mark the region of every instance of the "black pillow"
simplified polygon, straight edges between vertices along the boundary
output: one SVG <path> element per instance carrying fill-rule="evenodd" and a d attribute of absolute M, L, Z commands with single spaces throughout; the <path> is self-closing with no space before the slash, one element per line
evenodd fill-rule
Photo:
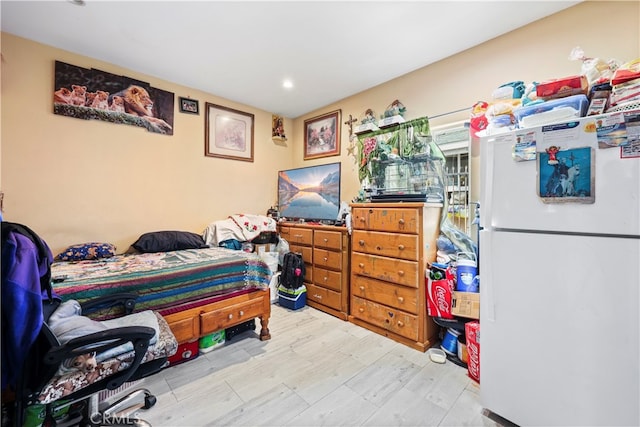
<path fill-rule="evenodd" d="M 158 231 L 143 234 L 139 238 L 132 246 L 137 250 L 144 253 L 149 252 L 163 252 L 186 249 L 196 249 L 208 247 L 201 236 L 195 233 L 179 231 Z"/>

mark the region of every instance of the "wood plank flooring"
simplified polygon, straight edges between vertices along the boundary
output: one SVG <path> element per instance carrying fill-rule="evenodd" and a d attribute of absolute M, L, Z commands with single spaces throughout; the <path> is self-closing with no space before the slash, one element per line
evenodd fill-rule
<path fill-rule="evenodd" d="M 235 337 L 224 345 L 191 361 L 169 368 L 141 382 L 159 399 L 154 407 L 140 413 L 140 417 L 156 427 L 165 426 L 497 426 L 495 422 L 483 415 L 479 400 L 479 386 L 467 376 L 466 370 L 449 362 L 441 364 L 432 363 L 427 355 L 310 307 L 292 311 L 274 304 L 270 321 L 271 341 L 259 341 L 255 332 L 246 332 Z"/>

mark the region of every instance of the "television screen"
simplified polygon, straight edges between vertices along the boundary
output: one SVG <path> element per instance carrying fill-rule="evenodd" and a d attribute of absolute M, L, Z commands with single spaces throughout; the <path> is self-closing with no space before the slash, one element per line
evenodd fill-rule
<path fill-rule="evenodd" d="M 303 219 L 309 221 L 335 221 L 338 215 L 340 203 L 340 181 L 341 163 L 336 163 L 327 164 L 280 171 L 278 178 L 278 205 L 279 215 L 288 219 Z"/>

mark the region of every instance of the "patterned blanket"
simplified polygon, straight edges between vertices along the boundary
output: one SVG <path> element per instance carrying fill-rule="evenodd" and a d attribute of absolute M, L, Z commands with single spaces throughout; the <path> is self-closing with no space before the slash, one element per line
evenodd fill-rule
<path fill-rule="evenodd" d="M 168 252 L 136 254 L 125 254 L 99 260 L 72 262 L 53 262 L 52 267 L 52 276 L 54 280 L 54 290 L 63 300 L 74 299 L 81 302 L 98 297 L 115 293 L 128 292 L 137 294 L 136 311 L 151 309 L 164 313 L 180 308 L 201 305 L 226 294 L 243 290 L 268 287 L 271 273 L 269 268 L 257 254 L 231 250 L 219 248 L 193 249 Z"/>

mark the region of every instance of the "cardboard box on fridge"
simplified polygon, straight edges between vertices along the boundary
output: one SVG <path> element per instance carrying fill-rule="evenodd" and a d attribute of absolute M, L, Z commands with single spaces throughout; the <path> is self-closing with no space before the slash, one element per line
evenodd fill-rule
<path fill-rule="evenodd" d="M 453 315 L 468 318 L 479 319 L 480 311 L 480 294 L 476 292 L 467 292 L 453 291 L 452 296 L 451 311 Z"/>
<path fill-rule="evenodd" d="M 465 324 L 465 333 L 468 358 L 467 364 L 468 368 L 468 373 L 471 378 L 480 383 L 480 323 L 477 321 L 470 321 Z"/>

